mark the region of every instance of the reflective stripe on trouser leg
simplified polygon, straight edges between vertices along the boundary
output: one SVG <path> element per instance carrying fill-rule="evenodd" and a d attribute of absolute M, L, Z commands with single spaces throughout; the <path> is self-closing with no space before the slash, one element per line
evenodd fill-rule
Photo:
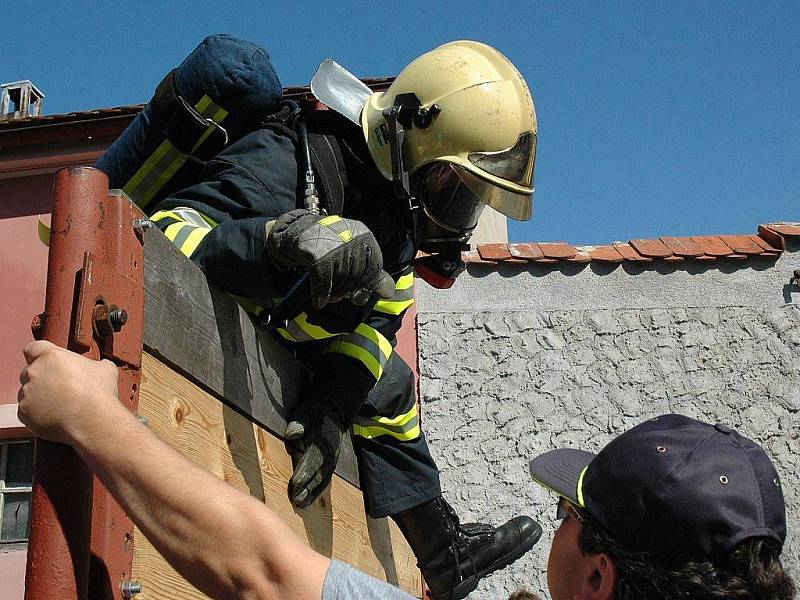
<path fill-rule="evenodd" d="M 375 519 L 396 514 L 441 495 L 438 469 L 430 454 L 424 434 L 420 431 L 414 439 L 403 440 L 391 435 L 380 435 L 373 437 L 363 437 L 357 433 L 355 426 L 353 440 L 359 464 L 360 478 L 368 514 Z M 357 423 L 369 420 L 385 425 L 387 421 L 381 422 L 382 417 L 390 420 L 400 415 L 408 415 L 416 404 L 415 383 L 414 374 L 398 354 L 393 353 L 387 362 L 382 378 L 372 390 L 357 416 Z"/>
<path fill-rule="evenodd" d="M 356 329 L 354 333 L 340 336 L 324 351 L 344 354 L 356 359 L 363 363 L 373 375 L 377 381 L 381 379 L 386 364 L 393 353 L 392 345 L 380 332 L 362 322 Z"/>

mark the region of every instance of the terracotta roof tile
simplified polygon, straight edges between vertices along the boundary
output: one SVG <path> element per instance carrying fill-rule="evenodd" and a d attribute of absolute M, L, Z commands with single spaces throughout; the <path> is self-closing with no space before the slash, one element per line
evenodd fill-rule
<path fill-rule="evenodd" d="M 689 237 L 662 237 L 660 239 L 664 244 L 674 255 L 686 257 L 695 257 L 703 255 L 704 251 L 700 245 L 695 242 Z"/>
<path fill-rule="evenodd" d="M 634 239 L 630 241 L 630 245 L 641 255 L 652 258 L 664 258 L 672 256 L 672 252 L 664 243 L 657 239 Z"/>
<path fill-rule="evenodd" d="M 492 243 L 490 244 L 482 244 L 478 247 L 478 251 L 481 257 L 482 258 L 488 260 L 503 261 L 512 258 L 512 254 L 509 251 L 506 243 Z"/>
<path fill-rule="evenodd" d="M 761 237 L 756 235 L 750 235 L 749 238 L 755 243 L 761 246 L 765 251 L 765 253 L 779 254 L 782 252 L 781 248 L 772 245 L 768 241 Z"/>
<path fill-rule="evenodd" d="M 516 243 L 508 244 L 509 253 L 516 258 L 520 258 L 530 260 L 542 259 L 544 256 L 538 245 L 534 243 L 524 243 Z"/>
<path fill-rule="evenodd" d="M 613 246 L 623 257 L 626 260 L 638 262 L 651 262 L 654 259 L 643 256 L 636 251 L 630 244 L 618 242 L 614 242 Z"/>
<path fill-rule="evenodd" d="M 721 240 L 719 236 L 693 236 L 691 239 L 702 247 L 705 255 L 713 257 L 733 255 L 733 250 Z"/>
<path fill-rule="evenodd" d="M 574 246 L 564 242 L 532 242 L 480 244 L 477 249 L 463 254 L 464 260 L 469 263 L 488 264 L 525 264 L 531 262 L 539 264 L 549 264 L 563 262 L 587 263 L 593 261 L 611 263 L 619 263 L 624 261 L 641 262 L 663 261 L 668 262 L 678 262 L 686 260 L 707 261 L 726 259 L 744 261 L 756 256 L 775 258 L 782 253 L 788 238 L 800 238 L 800 223 L 773 223 L 758 226 L 758 235 L 722 235 L 679 237 L 666 236 L 658 239 L 633 239 L 629 243 L 619 242 L 598 246 Z"/>
<path fill-rule="evenodd" d="M 593 261 L 594 260 L 601 262 L 619 263 L 623 261 L 623 257 L 613 245 L 607 245 L 594 247 L 588 252 Z"/>
<path fill-rule="evenodd" d="M 473 264 L 479 264 L 494 265 L 498 264 L 496 261 L 486 260 L 482 258 L 478 250 L 477 249 L 473 250 L 462 252 L 462 258 L 466 263 Z"/>
<path fill-rule="evenodd" d="M 800 236 L 800 223 L 784 223 L 772 223 L 764 225 L 759 225 L 758 230 L 759 236 L 765 239 L 774 246 L 782 248 L 786 247 L 785 239 L 792 239 Z"/>
<path fill-rule="evenodd" d="M 562 242 L 558 242 L 554 243 L 539 243 L 539 247 L 545 258 L 556 259 L 570 259 L 576 256 L 577 252 L 575 247 Z"/>
<path fill-rule="evenodd" d="M 765 251 L 761 246 L 755 243 L 747 235 L 723 235 L 719 237 L 737 254 L 752 255 L 761 254 Z"/>
<path fill-rule="evenodd" d="M 592 258 L 587 250 L 581 247 L 576 247 L 576 252 L 575 256 L 567 259 L 565 259 L 569 262 L 582 263 L 586 263 L 591 262 Z"/>

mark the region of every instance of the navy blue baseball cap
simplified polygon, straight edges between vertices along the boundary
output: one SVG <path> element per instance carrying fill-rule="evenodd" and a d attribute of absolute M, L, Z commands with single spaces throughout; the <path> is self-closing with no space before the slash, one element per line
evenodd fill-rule
<path fill-rule="evenodd" d="M 648 552 L 669 562 L 687 559 L 722 561 L 741 541 L 756 537 L 770 538 L 782 546 L 786 536 L 785 503 L 778 475 L 769 457 L 759 445 L 723 424 L 710 425 L 681 415 L 669 414 L 649 420 L 619 435 L 597 454 L 574 449 L 549 451 L 529 462 L 532 479 L 584 510 L 609 534 L 628 549 Z"/>

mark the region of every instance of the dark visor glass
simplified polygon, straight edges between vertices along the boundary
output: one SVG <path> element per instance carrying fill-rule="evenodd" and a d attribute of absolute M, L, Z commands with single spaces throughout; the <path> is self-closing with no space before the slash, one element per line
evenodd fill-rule
<path fill-rule="evenodd" d="M 485 205 L 465 184 L 459 173 L 460 169 L 449 163 L 434 163 L 422 174 L 418 193 L 424 209 L 429 218 L 442 228 L 457 233 L 464 233 L 472 231 L 476 226 L 481 213 Z"/>

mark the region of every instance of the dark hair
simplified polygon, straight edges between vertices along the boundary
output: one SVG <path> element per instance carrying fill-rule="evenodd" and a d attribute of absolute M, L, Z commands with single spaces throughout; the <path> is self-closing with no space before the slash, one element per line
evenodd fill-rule
<path fill-rule="evenodd" d="M 750 538 L 738 545 L 723 564 L 716 564 L 710 561 L 687 560 L 682 562 L 660 560 L 645 552 L 638 552 L 625 548 L 610 535 L 604 531 L 590 515 L 585 515 L 579 538 L 580 549 L 585 554 L 608 554 L 619 571 L 615 600 L 735 600 L 790 600 L 795 597 L 796 589 L 792 578 L 783 568 L 779 559 L 780 547 L 774 540 L 766 538 Z"/>
<path fill-rule="evenodd" d="M 514 592 L 509 596 L 508 600 L 541 600 L 540 596 L 528 590 L 523 588 L 518 590 Z"/>

